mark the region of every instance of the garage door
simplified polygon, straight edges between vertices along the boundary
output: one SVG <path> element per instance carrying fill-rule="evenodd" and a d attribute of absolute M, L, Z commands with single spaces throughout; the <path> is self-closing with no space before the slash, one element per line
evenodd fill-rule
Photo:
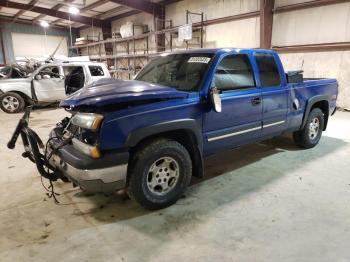
<path fill-rule="evenodd" d="M 16 33 L 12 33 L 12 37 L 13 45 L 14 55 L 16 59 L 20 59 L 25 57 L 30 58 L 38 58 L 47 57 L 54 52 L 58 45 L 61 41 L 63 37 L 61 36 L 47 36 L 47 39 L 45 39 L 45 35 L 31 34 Z M 68 56 L 67 39 L 65 36 L 65 40 L 61 44 L 59 49 L 56 54 L 61 55 Z"/>

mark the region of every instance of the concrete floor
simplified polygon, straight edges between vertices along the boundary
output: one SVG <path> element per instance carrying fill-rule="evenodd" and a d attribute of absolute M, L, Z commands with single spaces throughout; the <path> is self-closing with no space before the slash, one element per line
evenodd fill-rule
<path fill-rule="evenodd" d="M 350 261 L 350 113 L 339 112 L 330 120 L 329 127 L 318 146 L 310 150 L 297 149 L 288 137 L 280 137 L 266 142 L 219 154 L 206 160 L 206 180 L 194 180 L 185 197 L 172 207 L 156 212 L 150 212 L 141 208 L 133 201 L 124 199 L 120 196 L 86 195 L 69 184 L 57 183 L 56 190 L 60 193 L 58 205 L 46 196 L 34 165 L 21 157 L 22 147 L 18 144 L 15 151 L 9 151 L 5 146 L 20 115 L 7 115 L 0 111 L 0 165 L 1 169 L 0 184 L 0 261 L 200 261 Z M 36 111 L 32 114 L 31 123 L 41 136 L 46 138 L 53 125 L 65 115 L 63 110 L 46 109 Z"/>

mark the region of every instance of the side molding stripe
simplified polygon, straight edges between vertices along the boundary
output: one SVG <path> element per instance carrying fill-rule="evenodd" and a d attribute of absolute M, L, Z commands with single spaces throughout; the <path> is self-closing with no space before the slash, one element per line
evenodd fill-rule
<path fill-rule="evenodd" d="M 269 127 L 282 124 L 285 123 L 285 120 L 281 121 L 280 121 L 268 124 L 264 125 L 263 124 L 263 128 Z"/>
<path fill-rule="evenodd" d="M 225 138 L 235 136 L 237 135 L 246 133 L 261 129 L 261 126 L 253 128 L 252 128 L 236 132 L 223 135 L 215 137 L 209 138 L 208 137 L 208 142 L 209 142 Z"/>
<path fill-rule="evenodd" d="M 264 128 L 270 127 L 278 125 L 285 123 L 285 120 L 280 121 L 276 122 L 261 126 L 252 128 L 239 131 L 219 136 L 208 138 L 208 142 L 210 142 L 226 138 L 238 135 L 243 134 L 254 131 Z"/>

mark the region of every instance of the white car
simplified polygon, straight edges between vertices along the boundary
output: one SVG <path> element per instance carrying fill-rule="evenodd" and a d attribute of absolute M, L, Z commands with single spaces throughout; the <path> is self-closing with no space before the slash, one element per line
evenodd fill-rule
<path fill-rule="evenodd" d="M 31 74 L 23 78 L 10 78 L 0 80 L 0 107 L 4 112 L 11 113 L 17 113 L 22 111 L 27 104 L 44 104 L 56 102 L 66 98 L 66 96 L 73 93 L 83 87 L 103 78 L 109 78 L 111 77 L 105 64 L 93 62 L 63 62 L 61 63 L 54 63 L 44 64 L 41 66 Z"/>

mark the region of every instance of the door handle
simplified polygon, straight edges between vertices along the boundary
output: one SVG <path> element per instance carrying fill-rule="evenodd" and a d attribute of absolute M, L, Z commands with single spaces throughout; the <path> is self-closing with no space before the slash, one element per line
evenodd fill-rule
<path fill-rule="evenodd" d="M 251 102 L 253 106 L 258 105 L 261 103 L 261 98 L 260 97 L 256 97 L 252 99 Z"/>

